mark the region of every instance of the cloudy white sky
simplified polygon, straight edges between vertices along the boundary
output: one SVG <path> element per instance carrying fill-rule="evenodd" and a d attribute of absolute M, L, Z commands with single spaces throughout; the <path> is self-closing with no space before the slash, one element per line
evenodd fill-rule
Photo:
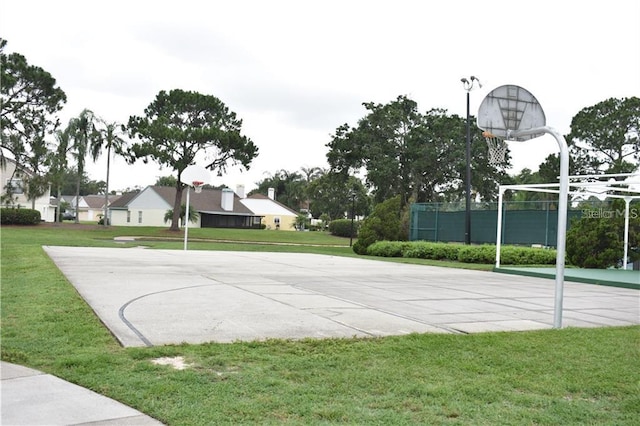
<path fill-rule="evenodd" d="M 270 0 L 150 1 L 0 0 L 0 36 L 8 41 L 6 52 L 21 52 L 29 62 L 51 72 L 69 99 L 60 117 L 65 121 L 88 108 L 108 121 L 126 123 L 130 115 L 140 115 L 160 90 L 183 89 L 217 96 L 243 120 L 243 131 L 261 150 L 248 172 L 232 166 L 224 177 L 212 176 L 211 184 L 244 185 L 248 191 L 267 175 L 279 170 L 298 171 L 303 167 L 326 167 L 326 145 L 337 127 L 345 123 L 353 126 L 366 114 L 362 102 L 387 103 L 404 94 L 417 102 L 421 111 L 442 107 L 451 114 L 466 115 L 466 94 L 459 79 L 476 75 L 484 86 L 471 92 L 471 112 L 473 116 L 487 92 L 502 84 L 517 84 L 531 91 L 545 109 L 547 124 L 566 134 L 573 116 L 583 108 L 612 97 L 640 96 L 640 2 L 635 0 L 531 1 L 475 0 L 420 1 L 332 0 L 316 1 Z M 153 164 L 129 166 L 120 158 L 115 158 L 110 189 L 152 185 L 158 177 L 172 173 Z M 558 151 L 554 138 L 546 136 L 526 143 L 512 143 L 514 172 L 526 166 L 535 170 L 548 154 Z M 91 179 L 106 179 L 105 160 L 88 166 Z"/>

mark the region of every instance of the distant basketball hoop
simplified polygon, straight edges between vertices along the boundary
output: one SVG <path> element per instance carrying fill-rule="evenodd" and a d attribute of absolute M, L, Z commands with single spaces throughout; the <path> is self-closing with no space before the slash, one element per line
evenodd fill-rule
<path fill-rule="evenodd" d="M 190 202 L 190 190 L 193 186 L 195 193 L 201 193 L 204 184 L 210 180 L 210 171 L 205 168 L 196 165 L 192 165 L 184 169 L 180 177 L 181 182 L 186 185 L 187 192 L 186 193 L 186 210 L 184 222 L 184 250 L 188 250 L 188 237 Z"/>
<path fill-rule="evenodd" d="M 192 181 L 192 185 L 195 191 L 195 193 L 200 193 L 202 192 L 202 188 L 204 184 L 204 182 L 200 181 Z"/>

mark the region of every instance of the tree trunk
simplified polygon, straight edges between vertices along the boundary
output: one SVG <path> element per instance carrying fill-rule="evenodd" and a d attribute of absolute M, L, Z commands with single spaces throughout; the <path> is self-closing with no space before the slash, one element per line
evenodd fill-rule
<path fill-rule="evenodd" d="M 172 220 L 171 225 L 170 231 L 179 231 L 179 222 L 181 211 L 181 202 L 182 198 L 183 186 L 179 178 L 176 184 L 176 195 L 174 203 Z"/>
<path fill-rule="evenodd" d="M 108 219 L 108 215 L 109 193 L 109 185 L 110 163 L 110 158 L 111 146 L 109 143 L 107 146 L 107 172 L 105 190 L 104 212 L 103 219 L 103 224 L 105 227 L 109 226 Z"/>
<path fill-rule="evenodd" d="M 76 186 L 75 210 L 75 217 L 74 221 L 77 225 L 79 222 L 79 207 L 80 187 L 80 182 L 82 174 L 82 172 L 78 166 L 78 176 Z"/>

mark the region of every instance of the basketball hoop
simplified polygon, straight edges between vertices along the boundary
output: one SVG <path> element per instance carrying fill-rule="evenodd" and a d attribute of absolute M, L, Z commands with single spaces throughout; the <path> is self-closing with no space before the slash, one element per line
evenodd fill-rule
<path fill-rule="evenodd" d="M 201 193 L 204 182 L 200 181 L 192 181 L 192 186 L 194 187 L 195 193 Z"/>
<path fill-rule="evenodd" d="M 504 139 L 498 137 L 488 131 L 483 131 L 482 134 L 486 141 L 488 147 L 489 153 L 489 164 L 493 165 L 497 165 L 504 164 L 507 150 L 508 146 Z"/>

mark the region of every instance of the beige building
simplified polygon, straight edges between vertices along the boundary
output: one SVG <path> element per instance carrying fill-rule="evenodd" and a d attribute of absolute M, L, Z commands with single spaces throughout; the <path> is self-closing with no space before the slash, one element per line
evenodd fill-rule
<path fill-rule="evenodd" d="M 262 216 L 262 224 L 264 224 L 266 229 L 275 229 L 287 231 L 296 231 L 296 221 L 298 213 L 286 206 L 278 202 L 273 199 L 273 191 L 270 190 L 268 195 L 256 194 L 246 198 L 241 198 L 241 202 L 250 210 L 256 214 Z"/>

